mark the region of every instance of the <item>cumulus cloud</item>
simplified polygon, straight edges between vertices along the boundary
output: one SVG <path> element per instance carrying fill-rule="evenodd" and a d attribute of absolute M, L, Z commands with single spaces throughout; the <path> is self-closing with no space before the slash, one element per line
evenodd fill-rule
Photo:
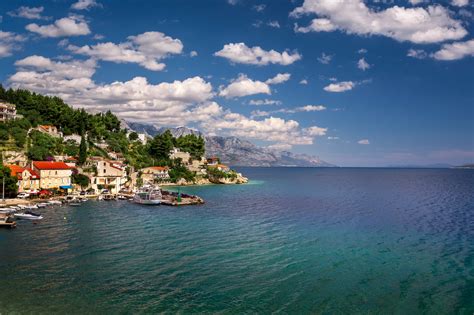
<path fill-rule="evenodd" d="M 281 105 L 281 101 L 277 100 L 265 99 L 261 100 L 251 100 L 249 101 L 249 105 L 259 106 L 264 105 Z"/>
<path fill-rule="evenodd" d="M 418 59 L 423 59 L 427 57 L 427 53 L 422 49 L 409 49 L 406 56 Z"/>
<path fill-rule="evenodd" d="M 60 37 L 75 36 L 86 35 L 90 34 L 90 30 L 88 25 L 82 16 L 74 15 L 70 15 L 69 17 L 65 17 L 55 21 L 53 24 L 45 25 L 41 26 L 35 23 L 29 24 L 26 27 L 27 30 L 31 32 L 36 33 L 43 37 Z"/>
<path fill-rule="evenodd" d="M 364 59 L 366 58 L 362 58 L 358 60 L 357 66 L 359 69 L 364 71 L 370 69 L 371 65 Z"/>
<path fill-rule="evenodd" d="M 125 82 L 119 81 L 108 83 L 96 83 L 92 78 L 98 65 L 94 59 L 84 60 L 55 61 L 45 57 L 35 55 L 16 61 L 17 72 L 8 79 L 9 86 L 15 88 L 23 88 L 44 94 L 59 96 L 71 105 L 84 108 L 90 111 L 100 111 L 111 110 L 120 117 L 128 120 L 152 123 L 158 126 L 173 126 L 185 124 L 194 124 L 209 134 L 232 135 L 245 138 L 266 141 L 274 144 L 297 145 L 312 144 L 315 137 L 323 135 L 326 129 L 315 126 L 302 128 L 297 121 L 271 117 L 259 120 L 226 110 L 222 106 L 211 100 L 214 96 L 212 85 L 200 77 L 194 77 L 181 80 L 151 84 L 145 77 L 137 77 Z"/>
<path fill-rule="evenodd" d="M 291 74 L 287 73 L 280 73 L 276 75 L 276 76 L 265 81 L 265 83 L 269 85 L 276 84 L 280 84 L 285 82 L 289 80 L 291 76 Z"/>
<path fill-rule="evenodd" d="M 198 56 L 198 53 L 195 51 L 191 51 L 190 53 L 190 57 L 194 57 Z"/>
<path fill-rule="evenodd" d="M 302 112 L 311 112 L 322 111 L 326 110 L 326 107 L 322 105 L 304 105 L 306 106 L 302 106 L 289 109 L 281 109 L 277 111 L 273 112 L 276 113 L 290 113 L 290 114 Z"/>
<path fill-rule="evenodd" d="M 442 48 L 433 54 L 433 57 L 438 60 L 443 60 L 447 61 L 461 59 L 470 56 L 474 56 L 474 39 L 463 42 L 457 42 L 450 44 L 446 44 L 442 46 Z"/>
<path fill-rule="evenodd" d="M 469 4 L 469 0 L 452 0 L 451 3 L 454 6 L 460 7 L 467 6 Z"/>
<path fill-rule="evenodd" d="M 278 74 L 274 77 L 269 79 L 264 82 L 256 80 L 252 80 L 245 75 L 241 74 L 235 79 L 226 87 L 221 86 L 220 90 L 219 95 L 226 98 L 234 98 L 252 95 L 259 94 L 266 94 L 271 95 L 271 90 L 270 85 L 279 84 L 286 82 L 290 78 L 290 74 L 286 73 L 282 74 Z"/>
<path fill-rule="evenodd" d="M 267 51 L 258 46 L 253 47 L 249 47 L 244 43 L 232 43 L 224 45 L 222 50 L 218 51 L 213 55 L 228 59 L 234 63 L 258 65 L 278 64 L 283 65 L 289 65 L 301 59 L 301 55 L 296 51 L 292 52 L 284 51 L 280 53 L 274 50 Z"/>
<path fill-rule="evenodd" d="M 160 71 L 165 68 L 165 64 L 158 62 L 172 54 L 181 54 L 183 47 L 182 42 L 178 39 L 174 39 L 160 32 L 146 32 L 135 36 L 129 36 L 127 42 L 116 44 L 111 42 L 101 43 L 95 45 L 78 47 L 73 45 L 68 45 L 68 50 L 78 54 L 89 56 L 95 59 L 119 63 L 136 63 L 147 69 L 154 71 Z"/>
<path fill-rule="evenodd" d="M 333 57 L 332 55 L 328 55 L 323 52 L 320 57 L 317 58 L 318 61 L 323 64 L 329 64 L 331 61 Z"/>
<path fill-rule="evenodd" d="M 330 92 L 343 92 L 351 90 L 355 87 L 355 85 L 357 84 L 352 81 L 344 81 L 340 82 L 332 83 L 323 88 L 325 91 Z"/>
<path fill-rule="evenodd" d="M 79 1 L 72 4 L 71 7 L 72 9 L 79 10 L 88 10 L 93 7 L 97 7 L 101 6 L 100 4 L 95 1 L 97 0 L 79 0 Z"/>
<path fill-rule="evenodd" d="M 266 83 L 261 81 L 255 80 L 255 81 L 249 78 L 244 74 L 240 74 L 238 78 L 234 80 L 225 88 L 221 88 L 219 95 L 226 98 L 231 98 L 240 97 L 258 94 L 266 94 L 270 95 L 271 91 L 270 86 Z"/>
<path fill-rule="evenodd" d="M 409 0 L 409 3 L 415 6 L 416 5 L 417 5 L 421 4 L 425 2 L 425 0 Z"/>
<path fill-rule="evenodd" d="M 302 79 L 299 83 L 299 84 L 306 85 L 308 84 L 308 80 L 306 79 Z"/>
<path fill-rule="evenodd" d="M 449 11 L 440 5 L 431 5 L 425 8 L 421 7 L 406 8 L 397 6 L 393 6 L 386 9 L 377 11 L 368 7 L 363 0 L 305 0 L 302 6 L 295 9 L 290 15 L 295 18 L 305 14 L 318 15 L 307 27 L 299 27 L 295 25 L 295 32 L 328 32 L 338 30 L 351 34 L 364 35 L 380 35 L 392 38 L 398 41 L 409 41 L 415 43 L 435 43 L 450 40 L 457 40 L 468 34 L 461 21 L 452 18 Z"/>
<path fill-rule="evenodd" d="M 13 17 L 19 17 L 29 19 L 48 19 L 48 17 L 45 17 L 41 15 L 44 10 L 44 6 L 36 7 L 32 7 L 22 6 L 17 9 L 13 11 L 8 12 L 8 16 L 9 15 Z"/>
<path fill-rule="evenodd" d="M 275 28 L 280 28 L 280 25 L 278 21 L 270 21 L 266 24 L 269 26 Z"/>
<path fill-rule="evenodd" d="M 20 43 L 24 41 L 25 41 L 25 37 L 21 35 L 16 34 L 12 32 L 5 32 L 0 30 L 0 58 L 5 57 L 11 56 L 13 51 L 18 50 L 20 47 Z"/>
<path fill-rule="evenodd" d="M 260 12 L 262 12 L 266 7 L 266 5 L 265 4 L 261 4 L 259 5 L 255 5 L 252 7 L 255 11 Z"/>
<path fill-rule="evenodd" d="M 356 143 L 363 145 L 369 145 L 370 143 L 371 142 L 367 139 L 362 139 L 360 140 Z"/>

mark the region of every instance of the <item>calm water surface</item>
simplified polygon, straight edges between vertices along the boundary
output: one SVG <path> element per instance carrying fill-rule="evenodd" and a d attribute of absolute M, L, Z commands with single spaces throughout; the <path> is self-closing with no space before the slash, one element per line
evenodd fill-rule
<path fill-rule="evenodd" d="M 248 168 L 240 170 L 253 179 L 249 185 L 190 187 L 181 190 L 200 195 L 207 201 L 206 205 L 189 207 L 145 207 L 126 202 L 87 202 L 79 207 L 50 208 L 42 211 L 46 219 L 36 225 L 22 220 L 16 230 L 0 230 L 0 313 L 154 313 L 158 312 L 205 313 L 321 313 L 474 314 L 474 170 L 357 169 Z"/>

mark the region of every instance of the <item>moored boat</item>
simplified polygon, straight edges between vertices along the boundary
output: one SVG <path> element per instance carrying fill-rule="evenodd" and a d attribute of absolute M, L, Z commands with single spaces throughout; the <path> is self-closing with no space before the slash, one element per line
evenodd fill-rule
<path fill-rule="evenodd" d="M 157 187 L 149 186 L 145 186 L 136 193 L 135 194 L 133 198 L 133 202 L 140 204 L 147 205 L 157 205 L 161 204 L 162 198 L 161 188 Z"/>
<path fill-rule="evenodd" d="M 25 211 L 24 213 L 16 213 L 15 212 L 14 217 L 18 219 L 35 220 L 39 220 L 43 219 L 43 216 L 40 214 L 29 211 Z"/>

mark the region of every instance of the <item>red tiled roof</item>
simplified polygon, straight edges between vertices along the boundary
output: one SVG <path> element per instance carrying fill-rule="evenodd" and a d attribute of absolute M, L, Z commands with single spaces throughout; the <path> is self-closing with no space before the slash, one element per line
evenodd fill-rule
<path fill-rule="evenodd" d="M 34 179 L 40 179 L 40 175 L 37 172 L 30 168 L 26 168 L 31 175 L 31 178 Z"/>
<path fill-rule="evenodd" d="M 6 166 L 10 169 L 11 173 L 11 176 L 17 176 L 19 172 L 21 177 L 21 173 L 25 170 L 24 168 L 17 165 L 11 164 L 9 165 L 4 165 Z"/>
<path fill-rule="evenodd" d="M 67 165 L 67 164 L 63 162 L 45 161 L 34 161 L 33 164 L 34 167 L 40 170 L 64 170 L 71 169 L 73 168 Z"/>

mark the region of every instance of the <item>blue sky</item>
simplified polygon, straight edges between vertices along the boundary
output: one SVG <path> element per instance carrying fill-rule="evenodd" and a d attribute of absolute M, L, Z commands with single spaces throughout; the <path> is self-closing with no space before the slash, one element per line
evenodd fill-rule
<path fill-rule="evenodd" d="M 303 0 L 295 1 L 233 0 L 195 1 L 122 1 L 98 0 L 13 1 L 0 2 L 0 82 L 7 87 L 19 87 L 62 97 L 71 105 L 93 111 L 111 110 L 125 119 L 163 126 L 184 125 L 197 128 L 209 134 L 232 135 L 247 139 L 259 145 L 316 155 L 329 162 L 344 166 L 372 166 L 443 163 L 460 164 L 474 161 L 474 42 L 473 38 L 474 4 L 471 0 L 435 1 Z"/>

